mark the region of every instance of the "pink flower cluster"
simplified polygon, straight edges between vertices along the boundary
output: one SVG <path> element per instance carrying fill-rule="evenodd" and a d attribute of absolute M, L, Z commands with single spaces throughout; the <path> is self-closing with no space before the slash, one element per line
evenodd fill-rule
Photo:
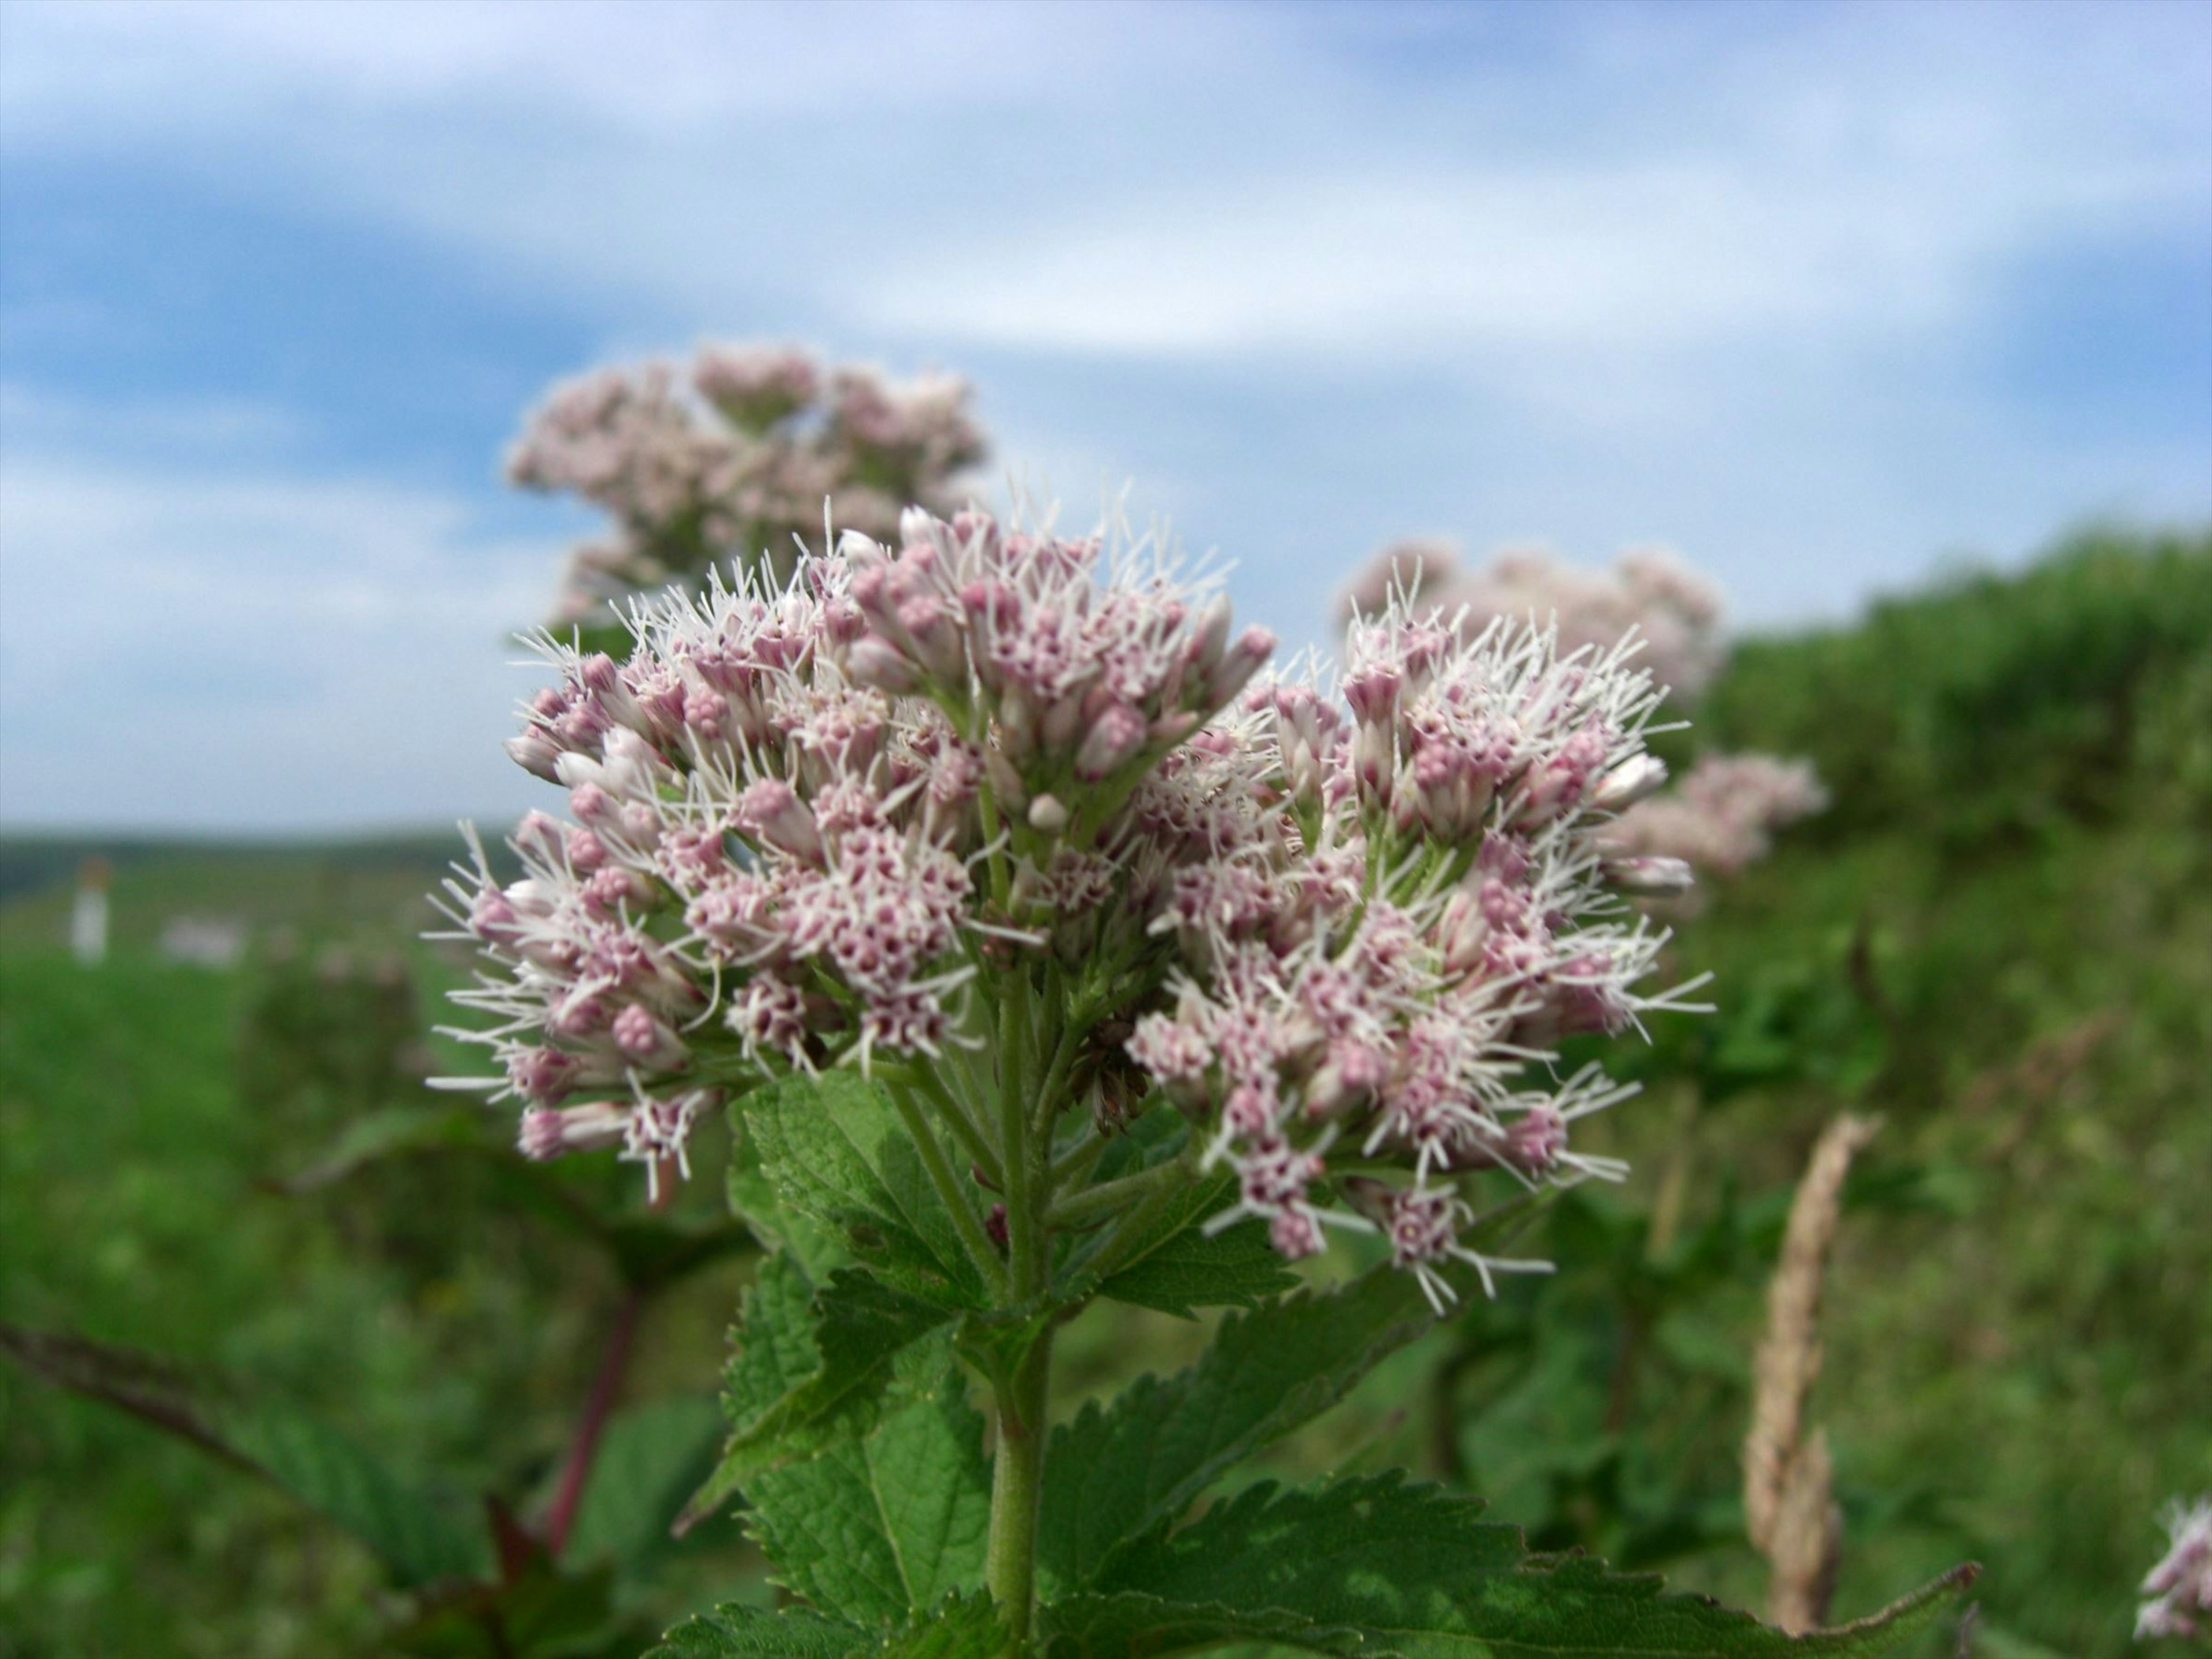
<path fill-rule="evenodd" d="M 1771 852 L 1773 832 L 1826 807 L 1829 799 L 1809 761 L 1785 761 L 1766 755 L 1710 753 L 1701 757 L 1672 791 L 1639 802 L 1606 830 L 1605 842 L 1618 856 L 1674 857 L 1714 878 L 1733 878 Z"/>
<path fill-rule="evenodd" d="M 1233 1170 L 1238 1197 L 1220 1219 L 1260 1215 L 1286 1255 L 1317 1249 L 1324 1221 L 1385 1229 L 1397 1259 L 1440 1297 L 1448 1257 L 1499 1268 L 1463 1243 L 1469 1172 L 1498 1170 L 1529 1184 L 1618 1171 L 1570 1148 L 1573 1122 L 1622 1097 L 1594 1067 L 1560 1081 L 1549 1052 L 1566 1035 L 1619 1032 L 1680 996 L 1639 994 L 1662 940 L 1617 894 L 1680 890 L 1688 872 L 1671 859 L 1608 851 L 1602 831 L 1665 775 L 1640 744 L 1658 692 L 1623 648 L 1561 650 L 1553 633 L 1499 623 L 1469 637 L 1395 605 L 1352 628 L 1340 696 L 1318 678 L 1261 677 L 1273 643 L 1124 531 L 1072 540 L 965 512 L 948 520 L 915 509 L 888 543 L 853 533 L 782 583 L 759 572 L 632 607 L 627 662 L 538 637 L 560 681 L 530 702 L 512 757 L 568 791 L 568 822 L 532 814 L 512 840 L 524 873 L 502 886 L 480 855 L 451 887 L 453 916 L 491 964 L 460 1000 L 480 1011 L 501 1073 L 488 1087 L 526 1100 L 522 1145 L 535 1156 L 608 1145 L 659 1169 L 717 1093 L 763 1072 L 849 1064 L 972 1087 L 1007 996 L 1055 996 L 1066 1107 L 1089 1106 L 1094 1133 L 1169 1101 L 1196 1123 L 1206 1163 Z"/>
<path fill-rule="evenodd" d="M 1719 590 L 1680 559 L 1660 549 L 1624 550 L 1607 572 L 1589 571 L 1565 563 L 1540 548 L 1500 549 L 1480 568 L 1463 569 L 1455 544 L 1442 539 L 1416 538 L 1386 546 L 1364 565 L 1340 597 L 1342 616 L 1372 615 L 1382 610 L 1394 589 L 1412 591 L 1422 604 L 1460 618 L 1462 627 L 1480 629 L 1495 617 L 1557 626 L 1561 649 L 1610 648 L 1635 628 L 1644 642 L 1643 664 L 1662 689 L 1679 702 L 1692 702 L 1717 673 L 1726 656 Z"/>
<path fill-rule="evenodd" d="M 2138 1611 L 2136 1626 L 2136 1638 L 2212 1637 L 2212 1498 L 2202 1498 L 2186 1507 L 2177 1499 L 2163 1518 L 2170 1537 L 2169 1551 L 2145 1577 L 2140 1593 L 2147 1599 Z"/>
<path fill-rule="evenodd" d="M 558 385 L 532 417 L 507 460 L 510 481 L 536 489 L 573 493 L 608 512 L 616 528 L 572 554 L 558 621 L 611 623 L 610 603 L 641 590 L 699 580 L 709 568 L 733 562 L 789 572 L 801 537 L 819 538 L 827 506 L 836 522 L 879 538 L 895 537 L 900 512 L 910 501 L 949 512 L 954 477 L 981 459 L 986 448 L 964 380 L 935 374 L 898 384 L 863 366 L 825 370 L 811 355 L 786 346 L 702 345 L 684 372 L 664 362 L 600 369 Z"/>
<path fill-rule="evenodd" d="M 1620 1173 L 1620 1165 L 1570 1150 L 1571 1124 L 1623 1097 L 1595 1067 L 1559 1083 L 1541 1062 L 1563 1036 L 1621 1032 L 1649 1008 L 1681 1006 L 1678 994 L 1646 999 L 1635 989 L 1652 969 L 1662 938 L 1626 911 L 1619 890 L 1680 890 L 1688 872 L 1668 860 L 1609 858 L 1595 832 L 1665 775 L 1640 749 L 1657 692 L 1623 650 L 1560 652 L 1551 633 L 1496 623 L 1470 639 L 1396 606 L 1352 627 L 1339 703 L 1310 682 L 1267 681 L 1161 781 L 1203 780 L 1206 796 L 1255 804 L 1256 810 L 1214 822 L 1205 855 L 1176 870 L 1152 928 L 1176 941 L 1164 1006 L 1138 1019 L 1128 1052 L 1172 1099 L 1209 1125 L 1209 1157 L 1236 1170 L 1241 1200 L 1222 1217 L 1264 1216 L 1278 1249 L 1293 1258 L 1319 1249 L 1322 1224 L 1377 1224 L 1436 1299 L 1450 1294 L 1437 1268 L 1458 1256 L 1480 1272 L 1541 1266 L 1488 1260 L 1460 1241 L 1472 1214 L 1457 1176 L 1499 1169 L 1528 1183 Z M 1327 1208 L 1323 1176 L 1334 1168 L 1350 1211 Z"/>

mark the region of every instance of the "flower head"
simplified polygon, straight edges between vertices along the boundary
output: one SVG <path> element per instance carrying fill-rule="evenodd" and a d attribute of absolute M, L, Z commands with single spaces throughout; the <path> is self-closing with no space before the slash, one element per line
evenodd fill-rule
<path fill-rule="evenodd" d="M 532 816 L 512 840 L 521 877 L 501 885 L 480 855 L 451 885 L 451 914 L 489 966 L 459 1000 L 480 1012 L 499 1073 L 483 1086 L 527 1102 L 522 1142 L 534 1157 L 608 1146 L 657 1170 L 679 1159 L 689 1124 L 739 1076 L 843 1066 L 927 1073 L 996 1032 L 1005 1000 L 1060 986 L 1054 1068 L 1097 1133 L 1169 1103 L 1193 1121 L 1194 1159 L 1233 1173 L 1235 1200 L 1216 1222 L 1259 1216 L 1285 1255 L 1313 1253 L 1328 1226 L 1378 1227 L 1441 1305 L 1452 1259 L 1490 1274 L 1513 1267 L 1473 1249 L 1466 1183 L 1492 1170 L 1528 1185 L 1619 1171 L 1571 1146 L 1577 1121 L 1625 1096 L 1593 1068 L 1559 1082 L 1548 1051 L 1561 1035 L 1620 1031 L 1681 998 L 1644 990 L 1663 938 L 1617 899 L 1601 836 L 1649 772 L 1640 740 L 1659 694 L 1628 647 L 1563 647 L 1555 631 L 1500 623 L 1468 635 L 1395 602 L 1352 630 L 1340 688 L 1315 667 L 1269 675 L 1265 630 L 1233 628 L 1225 602 L 1118 524 L 1079 538 L 971 511 L 946 519 L 911 509 L 888 541 L 854 532 L 783 580 L 759 570 L 629 607 L 627 661 L 537 637 L 559 684 L 525 704 L 514 758 L 568 789 L 572 824 Z M 722 387 L 736 401 L 796 394 L 756 363 Z"/>

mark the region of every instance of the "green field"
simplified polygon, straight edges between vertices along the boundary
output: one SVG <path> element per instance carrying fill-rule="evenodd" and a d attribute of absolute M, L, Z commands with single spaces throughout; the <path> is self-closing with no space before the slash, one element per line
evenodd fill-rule
<path fill-rule="evenodd" d="M 2153 1513 L 2165 1496 L 2212 1487 L 2212 541 L 2085 536 L 2017 578 L 1971 577 L 1882 606 L 1856 627 L 1747 644 L 1709 701 L 1696 740 L 1813 756 L 1837 804 L 1680 931 L 1679 963 L 1716 971 L 1717 1017 L 1663 1026 L 1638 1064 L 1648 1091 L 1605 1128 L 1638 1170 L 1628 1187 L 1559 1206 L 1534 1241 L 1563 1271 L 1468 1314 L 1384 1369 L 1346 1407 L 1277 1454 L 1285 1470 L 1408 1466 L 1462 1480 L 1547 1547 L 1578 1545 L 1750 1606 L 1763 1595 L 1736 1499 L 1746 1384 L 1783 1208 L 1811 1140 L 1846 1105 L 1887 1121 L 1853 1182 L 1829 1293 L 1827 1362 L 1815 1409 L 1832 1443 L 1848 1531 L 1836 1615 L 1856 1616 L 1960 1559 L 1982 1560 L 1979 1651 L 1999 1659 L 2129 1652 L 2134 1583 L 2160 1547 Z M 258 1398 L 302 1405 L 469 1510 L 492 1492 L 526 1510 L 544 1498 L 620 1291 L 600 1254 L 513 1199 L 489 1156 L 396 1158 L 305 1193 L 283 1185 L 389 1112 L 430 1112 L 436 994 L 460 967 L 415 939 L 446 840 L 350 846 L 112 846 L 117 951 L 97 969 L 67 957 L 68 881 L 84 842 L 0 844 L 0 1319 L 170 1356 Z M 319 1655 L 382 1651 L 400 1607 L 370 1556 L 266 1485 L 0 1361 L 0 1655 Z M 696 1432 L 748 1257 L 709 1266 L 652 1308 L 624 1388 L 641 1448 Z M 717 1597 L 766 1595 L 757 1559 L 728 1526 L 629 1565 L 616 1608 L 647 1628 Z M 1068 1355 L 1068 1400 L 1182 1359 L 1200 1332 L 1130 1310 Z M 167 963 L 155 944 L 174 915 L 237 917 L 254 942 L 234 970 Z M 635 1204 L 629 1176 L 587 1165 L 566 1176 L 597 1202 Z M 709 1179 L 683 1200 L 702 1227 L 717 1208 Z M 622 1531 L 605 1514 L 578 1532 L 582 1553 Z"/>

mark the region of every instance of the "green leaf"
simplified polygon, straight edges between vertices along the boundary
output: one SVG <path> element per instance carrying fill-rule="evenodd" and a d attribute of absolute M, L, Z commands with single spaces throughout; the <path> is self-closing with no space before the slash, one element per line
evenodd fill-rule
<path fill-rule="evenodd" d="M 33 1332 L 0 1325 L 0 1349 L 55 1385 L 118 1407 L 219 1457 L 258 1474 L 347 1531 L 383 1559 L 398 1585 L 404 1588 L 478 1575 L 487 1569 L 489 1557 L 480 1534 L 392 1473 L 338 1431 L 305 1413 L 279 1404 L 241 1402 L 216 1387 L 153 1358 L 67 1334 Z"/>
<path fill-rule="evenodd" d="M 830 1228 L 856 1257 L 902 1291 L 953 1307 L 972 1310 L 988 1305 L 984 1289 L 899 1115 L 878 1086 L 851 1072 L 834 1071 L 812 1078 L 795 1076 L 744 1097 L 739 1108 L 764 1175 L 781 1204 Z"/>
<path fill-rule="evenodd" d="M 867 1430 L 893 1382 L 901 1356 L 916 1341 L 956 1316 L 939 1304 L 902 1293 L 860 1270 L 841 1269 L 817 1292 L 795 1257 L 781 1253 L 766 1261 L 742 1304 L 732 1358 L 726 1370 L 723 1405 L 732 1430 L 714 1472 L 689 1504 L 678 1526 L 687 1528 L 727 1500 L 756 1473 L 822 1450 L 838 1438 Z M 936 1380 L 926 1371 L 920 1380 L 926 1389 Z"/>
<path fill-rule="evenodd" d="M 726 1193 L 729 1206 L 769 1248 L 779 1248 L 796 1257 L 813 1282 L 824 1283 L 837 1267 L 852 1265 L 853 1257 L 838 1236 L 784 1203 L 763 1165 L 757 1136 L 747 1130 L 744 1097 L 740 1097 L 727 1108 L 732 1138 L 726 1170 Z"/>
<path fill-rule="evenodd" d="M 884 1659 L 1004 1659 L 1013 1651 L 1010 1638 L 987 1593 L 951 1595 L 926 1618 L 918 1620 L 884 1644 L 878 1650 Z"/>
<path fill-rule="evenodd" d="M 385 1562 L 398 1588 L 408 1588 L 481 1573 L 489 1564 L 480 1534 L 392 1474 L 382 1463 L 343 1435 L 304 1412 L 264 1403 L 252 1407 L 225 1407 L 216 1414 L 220 1432 L 235 1451 L 287 1492 L 358 1539 Z"/>
<path fill-rule="evenodd" d="M 729 1603 L 691 1619 L 667 1632 L 661 1644 L 651 1650 L 643 1659 L 842 1659 L 867 1650 L 875 1638 L 864 1626 L 799 1607 L 777 1613 Z"/>
<path fill-rule="evenodd" d="M 642 1563 L 669 1544 L 672 1523 L 712 1460 L 723 1419 L 711 1401 L 680 1396 L 631 1407 L 611 1417 L 604 1430 L 568 1542 L 565 1559 L 587 1561 L 605 1555 L 627 1568 Z"/>
<path fill-rule="evenodd" d="M 864 1655 L 872 1659 L 1001 1659 L 1009 1650 L 1008 1636 L 986 1595 L 954 1595 L 899 1630 L 889 1633 L 799 1608 L 773 1613 L 733 1604 L 694 1619 L 674 1630 L 644 1659 L 856 1659 Z"/>
<path fill-rule="evenodd" d="M 1096 1259 L 1115 1233 L 1110 1224 L 1082 1236 L 1067 1253 L 1054 1291 L 1066 1303 L 1096 1293 L 1187 1318 L 1201 1306 L 1250 1306 L 1296 1287 L 1299 1281 L 1268 1243 L 1264 1226 L 1255 1218 L 1208 1237 L 1201 1224 L 1229 1203 L 1234 1194 L 1234 1179 L 1224 1173 L 1193 1182 L 1153 1217 L 1134 1243 L 1121 1246 L 1120 1267 L 1096 1285 L 1085 1280 Z M 1136 1120 L 1107 1147 L 1091 1177 L 1098 1184 L 1172 1162 L 1182 1155 L 1191 1129 L 1180 1113 L 1163 1105 Z"/>
<path fill-rule="evenodd" d="M 1765 1659 L 1773 1655 L 1863 1659 L 1929 1625 L 1972 1572 L 1950 1574 L 1869 1621 L 1797 1638 L 1701 1597 L 1664 1594 L 1655 1575 L 1614 1576 L 1595 1560 L 1528 1555 L 1517 1527 L 1479 1521 L 1480 1504 L 1389 1474 L 1289 1492 L 1267 1483 L 1249 1489 L 1176 1531 L 1164 1523 L 1117 1553 L 1095 1589 L 1046 1608 L 1042 1625 L 1052 1659 L 1113 1659 L 1218 1641 L 1264 1639 L 1324 1653 L 1395 1655 L 1400 1659 L 1536 1659 L 1537 1656 L 1635 1655 L 1640 1659 Z"/>
<path fill-rule="evenodd" d="M 415 1620 L 387 1634 L 380 1650 L 404 1659 L 605 1659 L 634 1651 L 649 1635 L 614 1608 L 612 1570 L 606 1568 L 580 1575 L 561 1572 L 540 1554 L 530 1560 L 515 1576 L 428 1599 Z"/>
<path fill-rule="evenodd" d="M 665 1288 L 690 1274 L 729 1255 L 753 1251 L 760 1243 L 750 1228 L 736 1221 L 698 1228 L 654 1219 L 623 1219 L 606 1225 L 601 1237 L 625 1284 L 648 1294 Z"/>
<path fill-rule="evenodd" d="M 785 1585 L 824 1610 L 866 1619 L 897 1619 L 981 1581 L 989 1516 L 989 1470 L 984 1450 L 984 1419 L 969 1401 L 964 1376 L 952 1361 L 950 1334 L 939 1334 L 915 1346 L 914 1355 L 933 1367 L 933 1385 L 883 1412 L 870 1433 L 844 1438 L 809 1459 L 761 1471 L 745 1486 L 750 1529 Z"/>
<path fill-rule="evenodd" d="M 486 1144 L 483 1111 L 469 1107 L 425 1108 L 409 1106 L 381 1109 L 349 1121 L 343 1133 L 319 1160 L 295 1174 L 270 1183 L 289 1195 L 301 1195 L 338 1183 L 365 1170 L 397 1158 L 442 1151 L 481 1151 Z"/>
<path fill-rule="evenodd" d="M 1041 1581 L 1057 1590 L 1089 1584 L 1115 1545 L 1177 1515 L 1231 1467 L 1339 1401 L 1375 1364 L 1430 1329 L 1435 1316 L 1413 1277 L 1385 1266 L 1331 1293 L 1300 1295 L 1228 1318 L 1196 1365 L 1165 1381 L 1144 1376 L 1103 1411 L 1094 1404 L 1054 1433 L 1048 1452 L 1046 1492 L 1040 1521 L 1038 1566 Z"/>
<path fill-rule="evenodd" d="M 1300 1282 L 1270 1243 L 1265 1225 L 1256 1218 L 1249 1218 L 1208 1236 L 1202 1224 L 1230 1200 L 1234 1182 L 1226 1176 L 1194 1184 L 1163 1211 L 1122 1267 L 1101 1282 L 1097 1293 L 1188 1319 L 1204 1306 L 1250 1307 L 1295 1288 Z"/>

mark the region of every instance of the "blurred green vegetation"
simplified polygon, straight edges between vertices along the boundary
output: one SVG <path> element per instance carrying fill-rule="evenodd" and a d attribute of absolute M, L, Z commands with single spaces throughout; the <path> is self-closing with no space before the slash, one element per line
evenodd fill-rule
<path fill-rule="evenodd" d="M 1999 1659 L 2126 1652 L 2135 1583 L 2160 1547 L 2153 1513 L 2166 1494 L 2212 1486 L 2212 539 L 2107 532 L 2079 536 L 2021 574 L 1967 574 L 1879 605 L 1857 626 L 1745 643 L 1674 758 L 1703 744 L 1811 756 L 1837 803 L 1677 927 L 1681 972 L 1713 971 L 1713 1018 L 1663 1022 L 1631 1062 L 1647 1088 L 1592 1138 L 1638 1166 L 1624 1188 L 1585 1188 L 1540 1216 L 1519 1243 L 1561 1264 L 1550 1280 L 1517 1279 L 1386 1367 L 1346 1407 L 1277 1453 L 1274 1473 L 1408 1466 L 1464 1482 L 1547 1547 L 1577 1545 L 1756 1607 L 1765 1569 L 1742 1542 L 1739 1482 L 1751 1358 L 1790 1192 L 1819 1130 L 1841 1109 L 1881 1114 L 1886 1127 L 1854 1175 L 1827 1295 L 1827 1363 L 1813 1412 L 1829 1433 L 1847 1525 L 1836 1617 L 1859 1614 L 1963 1557 L 1984 1562 L 1978 1651 Z M 253 849 L 115 848 L 116 956 L 83 970 L 61 951 L 76 842 L 0 845 L 0 1317 L 177 1357 L 315 1412 L 457 1498 L 543 1501 L 620 1291 L 605 1251 L 509 1200 L 495 1158 L 377 1158 L 397 1114 L 429 1115 L 434 995 L 461 968 L 415 940 L 444 842 Z M 0 1654 L 319 1655 L 377 1650 L 392 1608 L 373 1560 L 267 1486 L 0 1363 Z M 672 1412 L 710 1392 L 744 1261 L 706 1270 L 653 1309 L 623 1400 Z M 1059 1383 L 1064 1404 L 1189 1358 L 1205 1328 L 1117 1307 L 1072 1327 Z M 634 1574 L 625 1608 L 649 1623 L 717 1597 L 764 1595 L 757 1564 L 726 1530 Z M 234 971 L 165 963 L 155 944 L 175 914 L 240 918 L 256 943 Z M 635 1171 L 578 1159 L 561 1176 L 610 1215 L 636 1203 Z M 289 1196 L 279 1180 L 317 1167 L 346 1176 Z M 683 1200 L 703 1225 L 716 1196 L 703 1180 Z"/>

